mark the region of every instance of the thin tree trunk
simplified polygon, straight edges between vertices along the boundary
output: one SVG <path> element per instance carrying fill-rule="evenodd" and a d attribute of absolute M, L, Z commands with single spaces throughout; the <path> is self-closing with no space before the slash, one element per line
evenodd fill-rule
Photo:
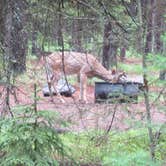
<path fill-rule="evenodd" d="M 165 5 L 166 7 L 166 1 L 160 0 L 154 0 L 156 1 L 157 1 L 156 4 L 157 8 L 156 6 L 156 31 L 155 35 L 156 53 L 160 53 L 164 52 L 163 50 L 164 44 L 162 40 L 161 41 L 161 36 L 166 30 L 166 28 L 164 28 L 164 25 L 166 25 L 164 16 L 166 12 Z"/>
<path fill-rule="evenodd" d="M 37 30 L 35 25 L 33 25 L 32 39 L 32 54 L 37 55 L 37 48 L 38 50 L 37 43 L 37 37 L 38 35 Z"/>
<path fill-rule="evenodd" d="M 109 50 L 110 52 L 110 45 L 111 47 L 110 43 L 110 39 L 109 39 L 111 31 L 112 31 L 112 26 L 110 22 L 106 22 L 108 23 L 105 23 L 104 30 L 103 45 L 102 61 L 104 67 L 108 69 L 109 69 L 110 54 Z"/>
<path fill-rule="evenodd" d="M 138 37 L 138 41 L 137 48 L 138 52 L 142 53 L 143 51 L 143 25 L 142 14 L 143 16 L 142 9 L 142 5 L 141 0 L 138 0 L 138 12 L 139 24 Z"/>
<path fill-rule="evenodd" d="M 4 40 L 5 29 L 4 25 L 6 12 L 5 9 L 6 9 L 5 5 L 5 3 L 6 5 L 5 0 L 0 0 L 0 33 L 1 31 L 0 36 L 0 40 L 2 45 Z"/>
<path fill-rule="evenodd" d="M 124 47 L 123 46 L 120 50 L 120 60 L 123 62 L 126 56 L 126 48 Z"/>
<path fill-rule="evenodd" d="M 150 106 L 149 95 L 149 87 L 147 75 L 146 70 L 147 72 L 147 65 L 146 61 L 147 57 L 146 57 L 148 53 L 149 53 L 153 50 L 151 50 L 152 46 L 151 44 L 152 44 L 152 13 L 150 12 L 148 20 L 146 39 L 145 48 L 142 59 L 143 73 L 144 87 L 145 85 L 144 92 L 144 96 L 146 109 L 146 113 L 147 125 L 150 143 L 150 152 L 152 160 L 156 159 L 155 158 L 155 149 L 153 133 L 152 126 L 152 122 Z M 151 0 L 149 4 L 146 5 L 151 5 L 148 7 L 152 7 L 152 1 L 154 0 Z"/>
<path fill-rule="evenodd" d="M 117 50 L 118 48 L 115 41 L 112 30 L 112 26 L 110 22 L 109 21 L 105 23 L 104 30 L 103 45 L 102 61 L 104 67 L 108 69 L 109 69 L 111 65 L 111 67 L 116 66 L 117 68 Z"/>
<path fill-rule="evenodd" d="M 4 38 L 4 63 L 6 79 L 6 86 L 5 101 L 4 108 L 3 110 L 5 114 L 8 112 L 10 112 L 10 87 L 12 72 L 11 64 L 12 52 L 12 46 L 11 48 L 12 42 L 12 26 L 13 22 L 12 21 L 12 17 L 13 13 L 11 9 L 13 8 L 13 3 L 8 0 L 7 2 L 6 0 L 6 6 L 5 4 L 6 10 L 6 15 L 4 21 L 4 33 L 5 31 Z"/>
<path fill-rule="evenodd" d="M 61 47 L 62 47 L 62 41 L 63 43 L 62 38 L 62 28 L 61 30 L 62 24 L 61 26 L 62 22 L 62 14 L 60 9 L 59 10 L 58 17 L 58 34 L 57 32 L 58 36 L 58 46 Z M 59 3 L 59 7 L 60 8 L 60 5 Z"/>
<path fill-rule="evenodd" d="M 72 45 L 74 46 L 74 50 L 77 51 L 82 52 L 82 39 L 81 41 L 82 37 L 81 35 L 82 31 L 82 24 L 81 20 L 77 19 L 73 19 L 72 26 Z M 79 7 L 77 7 L 77 12 L 78 10 L 77 15 L 79 18 Z"/>
<path fill-rule="evenodd" d="M 157 26 L 156 31 L 155 37 L 156 41 L 156 53 L 160 53 L 161 55 L 165 56 L 166 48 L 166 40 L 164 43 L 161 39 L 161 35 L 166 31 L 166 24 L 164 16 L 166 12 L 166 7 L 165 9 L 166 3 L 166 1 L 160 0 L 158 0 L 157 3 L 156 25 Z M 166 72 L 165 68 L 161 66 L 159 76 L 160 80 L 166 80 Z"/>
<path fill-rule="evenodd" d="M 116 67 L 117 70 L 117 53 L 118 45 L 117 47 L 116 43 L 112 43 L 110 44 L 111 46 L 109 51 L 110 53 L 110 58 L 109 65 L 112 67 Z"/>
<path fill-rule="evenodd" d="M 156 21 L 156 16 L 157 12 L 156 14 L 157 8 L 157 1 L 156 0 L 152 0 L 151 7 L 152 5 L 152 10 L 151 8 L 152 12 L 152 31 L 151 29 L 152 33 L 152 41 L 151 46 L 152 44 L 152 48 L 151 52 L 154 53 L 156 52 L 156 41 L 155 43 L 156 39 L 156 33 L 157 27 L 156 23 L 157 19 Z"/>
<path fill-rule="evenodd" d="M 152 51 L 152 3 L 150 3 L 154 0 L 151 0 L 147 2 L 147 8 L 149 8 L 149 10 L 147 16 L 147 32 L 146 37 L 145 50 L 145 54 L 153 52 Z"/>
<path fill-rule="evenodd" d="M 82 36 L 81 35 L 82 31 L 82 27 L 81 20 L 78 19 L 77 22 L 77 33 L 76 31 L 77 35 L 76 34 L 77 38 L 77 44 L 76 42 L 77 46 L 77 51 L 82 52 L 82 40 L 81 42 Z"/>
<path fill-rule="evenodd" d="M 147 77 L 147 75 L 144 71 L 143 78 L 145 87 L 144 91 L 144 95 L 146 110 L 146 116 L 148 129 L 150 144 L 150 148 L 151 158 L 154 159 L 155 159 L 155 148 L 153 135 L 152 124 L 151 112 L 150 108 L 149 93 L 149 87 Z M 146 63 L 146 54 L 144 54 L 143 57 L 143 68 L 145 72 L 147 68 Z"/>
<path fill-rule="evenodd" d="M 63 15 L 62 14 L 63 10 L 62 9 L 64 8 L 64 4 L 63 0 L 62 0 L 58 2 L 58 45 L 61 49 L 62 50 L 64 40 L 63 42 L 63 23 L 64 19 L 63 21 Z"/>
<path fill-rule="evenodd" d="M 16 0 L 18 1 L 14 1 L 13 8 L 13 14 L 12 18 L 13 22 L 12 37 L 12 42 L 11 44 L 13 56 L 12 57 L 12 61 L 11 63 L 13 71 L 17 74 L 17 73 L 21 73 L 26 70 L 26 63 L 27 45 L 27 33 L 25 27 L 27 21 L 26 20 L 26 11 L 27 5 L 26 0 Z"/>

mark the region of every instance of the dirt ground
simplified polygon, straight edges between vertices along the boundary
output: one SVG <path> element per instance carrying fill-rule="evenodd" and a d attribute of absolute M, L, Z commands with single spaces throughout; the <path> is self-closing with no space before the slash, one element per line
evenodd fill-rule
<path fill-rule="evenodd" d="M 117 104 L 113 104 L 95 103 L 94 100 L 94 85 L 88 85 L 87 94 L 88 103 L 84 104 L 79 102 L 79 85 L 77 84 L 73 86 L 76 90 L 72 97 L 63 97 L 66 103 L 62 103 L 57 96 L 54 96 L 54 102 L 51 101 L 50 97 L 44 97 L 42 91 L 42 85 L 39 85 L 39 90 L 37 94 L 40 98 L 37 104 L 37 108 L 39 111 L 43 110 L 47 110 L 59 113 L 61 119 L 67 121 L 70 125 L 66 128 L 74 131 L 78 131 L 78 132 L 87 130 L 96 129 L 101 130 L 99 129 L 109 130 L 110 127 L 112 131 L 115 129 L 121 131 L 130 129 L 145 125 L 146 120 L 146 115 L 144 101 L 140 101 L 136 104 L 130 103 Z M 18 101 L 16 103 L 13 96 L 12 94 L 10 101 L 12 107 L 18 104 L 23 105 L 28 105 L 33 103 L 33 83 L 26 83 L 26 85 L 20 83 L 15 90 Z M 166 122 L 166 113 L 162 112 L 160 108 L 165 106 L 165 103 L 159 102 L 161 103 L 154 103 L 151 108 L 152 118 L 153 123 L 158 124 L 162 124 Z M 152 87 L 151 86 L 151 90 L 154 91 L 160 92 L 160 88 Z M 58 123 L 54 125 L 57 127 L 62 127 Z M 0 87 L 0 92 L 3 93 L 3 87 Z M 1 107 L 2 105 L 2 101 L 3 97 L 2 95 L 0 99 L 1 101 Z M 133 63 L 131 59 L 128 63 Z"/>
<path fill-rule="evenodd" d="M 94 103 L 94 86 L 88 86 L 88 103 L 84 104 L 80 103 L 79 98 L 79 89 L 78 85 L 75 85 L 76 91 L 72 97 L 63 97 L 66 103 L 62 103 L 57 96 L 54 96 L 54 102 L 52 102 L 50 97 L 43 97 L 42 89 L 38 92 L 38 96 L 40 96 L 40 100 L 38 101 L 37 108 L 39 111 L 43 110 L 47 110 L 52 111 L 59 114 L 61 120 L 65 120 L 70 124 L 67 127 L 67 129 L 78 132 L 87 130 L 98 129 L 96 130 L 104 129 L 106 132 L 110 127 L 112 131 L 115 129 L 120 131 L 127 130 L 132 128 L 136 128 L 139 126 L 145 125 L 146 117 L 145 106 L 143 101 L 141 101 L 136 104 L 130 103 L 116 104 Z M 19 87 L 16 91 L 16 95 L 18 100 L 17 104 L 24 105 L 28 105 L 33 103 L 33 98 L 31 95 L 33 91 L 33 85 L 28 87 Z M 151 110 L 153 123 L 157 124 L 161 124 L 165 123 L 166 119 L 166 115 L 160 111 L 160 109 L 158 105 L 153 106 Z M 13 96 L 11 96 L 11 106 L 15 106 L 16 104 Z M 54 127 L 62 128 L 58 122 Z M 164 107 L 164 103 L 160 103 L 160 107 L 162 104 Z"/>

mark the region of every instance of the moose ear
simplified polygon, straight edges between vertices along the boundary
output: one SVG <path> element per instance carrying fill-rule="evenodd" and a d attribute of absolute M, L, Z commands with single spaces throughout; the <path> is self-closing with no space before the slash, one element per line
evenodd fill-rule
<path fill-rule="evenodd" d="M 112 75 L 115 75 L 116 74 L 116 70 L 114 69 L 112 69 Z"/>

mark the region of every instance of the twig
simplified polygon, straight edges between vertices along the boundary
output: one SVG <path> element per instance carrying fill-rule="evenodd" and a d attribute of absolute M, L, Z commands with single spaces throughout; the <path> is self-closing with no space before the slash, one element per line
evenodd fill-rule
<path fill-rule="evenodd" d="M 115 112 L 116 114 L 118 104 L 116 104 L 114 108 L 113 116 L 112 117 L 111 122 L 106 132 L 107 135 L 110 131 L 112 127 L 115 116 Z"/>

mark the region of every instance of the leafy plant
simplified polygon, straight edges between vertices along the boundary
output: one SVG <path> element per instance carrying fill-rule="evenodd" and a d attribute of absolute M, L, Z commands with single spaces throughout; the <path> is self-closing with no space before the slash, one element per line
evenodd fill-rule
<path fill-rule="evenodd" d="M 68 156 L 64 149 L 64 145 L 57 132 L 53 127 L 52 123 L 53 119 L 52 116 L 47 113 L 40 111 L 36 113 L 34 112 L 33 107 L 24 107 L 20 108 L 21 112 L 17 110 L 14 118 L 1 118 L 0 121 L 0 157 L 0 165 L 5 166 L 15 166 L 19 165 L 30 166 L 48 166 L 52 165 L 54 166 L 58 165 L 58 160 L 62 160 L 66 156 Z"/>
<path fill-rule="evenodd" d="M 140 166 L 145 165 L 158 166 L 162 165 L 165 161 L 165 157 L 166 151 L 165 152 L 166 140 L 165 133 L 164 131 L 159 141 L 155 152 L 157 157 L 155 162 L 151 160 L 149 153 L 149 143 L 146 130 L 139 128 L 141 129 L 127 131 L 123 132 L 112 132 L 108 135 L 104 135 L 104 131 L 90 131 L 87 133 L 85 132 L 77 134 L 66 134 L 62 136 L 63 141 L 64 139 L 65 144 L 71 147 L 72 151 L 71 151 L 73 158 L 81 163 L 86 164 L 90 164 L 90 163 L 102 165 L 107 166 L 124 166 L 122 165 L 129 166 Z"/>
<path fill-rule="evenodd" d="M 148 152 L 144 151 L 140 149 L 140 150 L 137 151 L 133 153 L 122 153 L 124 152 L 118 153 L 114 153 L 110 156 L 106 156 L 104 159 L 104 161 L 103 165 L 108 166 L 106 165 L 111 166 L 109 165 L 116 166 L 124 166 L 122 165 L 129 166 L 140 166 L 145 165 L 158 166 L 159 164 L 159 162 L 154 163 L 150 158 Z"/>

